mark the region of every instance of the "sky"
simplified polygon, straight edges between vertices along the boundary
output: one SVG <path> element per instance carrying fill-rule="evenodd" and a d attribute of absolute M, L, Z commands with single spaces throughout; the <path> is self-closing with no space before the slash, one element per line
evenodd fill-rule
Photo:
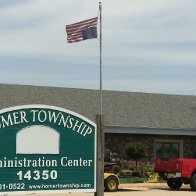
<path fill-rule="evenodd" d="M 196 19 L 196 0 L 123 0 L 119 1 L 111 0 L 102 0 L 102 35 L 103 53 L 102 57 L 103 73 L 103 90 L 155 93 L 187 95 L 196 95 L 196 27 L 195 23 Z M 94 39 L 68 44 L 65 26 L 80 21 L 98 16 L 99 12 L 98 6 L 100 1 L 93 0 L 0 0 L 0 83 L 7 84 L 15 84 L 72 88 L 99 89 L 99 39 Z"/>

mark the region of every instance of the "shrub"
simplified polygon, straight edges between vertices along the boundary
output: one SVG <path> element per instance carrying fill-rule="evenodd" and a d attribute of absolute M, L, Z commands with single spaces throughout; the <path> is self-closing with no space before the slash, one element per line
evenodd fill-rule
<path fill-rule="evenodd" d="M 137 166 L 137 161 L 145 157 L 146 155 L 147 148 L 146 147 L 143 143 L 139 142 L 131 142 L 127 144 L 125 148 L 125 152 L 129 160 L 130 159 L 135 160 L 136 162 L 136 168 Z"/>

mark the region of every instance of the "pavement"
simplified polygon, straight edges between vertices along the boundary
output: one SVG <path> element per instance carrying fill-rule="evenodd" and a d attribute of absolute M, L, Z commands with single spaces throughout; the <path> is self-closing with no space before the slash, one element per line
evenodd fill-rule
<path fill-rule="evenodd" d="M 121 184 L 119 185 L 119 189 L 139 189 L 137 188 L 142 189 L 169 189 L 168 185 L 165 183 L 131 183 L 127 184 Z M 191 187 L 188 185 L 182 185 L 181 189 L 182 188 L 183 189 L 185 188 L 186 189 Z"/>
<path fill-rule="evenodd" d="M 150 196 L 154 195 L 163 196 L 195 196 L 195 192 L 191 191 L 190 186 L 188 185 L 183 185 L 181 189 L 176 191 L 170 190 L 166 183 L 130 183 L 128 184 L 123 184 L 119 185 L 119 190 L 115 192 L 104 192 L 104 195 L 107 196 Z M 95 194 L 93 193 L 80 193 L 74 192 L 72 193 L 48 193 L 44 194 L 39 193 L 33 194 L 26 194 L 26 196 L 95 196 Z M 15 195 L 18 196 L 22 196 L 20 195 Z"/>
<path fill-rule="evenodd" d="M 169 188 L 166 183 L 131 183 L 127 184 L 121 184 L 119 185 L 119 189 L 118 191 L 113 193 L 111 192 L 105 192 L 104 195 L 109 196 L 128 196 L 132 195 L 137 196 L 150 196 L 154 195 L 165 196 L 186 196 L 193 195 L 195 196 L 195 192 L 191 191 L 190 186 L 188 185 L 183 185 L 180 190 L 174 191 Z M 72 193 L 43 193 L 34 193 L 26 194 L 26 196 L 66 196 L 64 195 L 71 196 L 94 196 L 94 193 L 78 193 L 74 192 Z M 14 195 L 17 196 L 21 196 L 20 194 L 18 195 Z"/>
<path fill-rule="evenodd" d="M 132 188 L 136 187 L 137 188 L 148 188 L 152 189 L 157 188 L 155 189 L 160 188 L 166 188 L 168 187 L 166 183 L 130 183 L 128 184 L 120 184 L 119 187 L 121 189 Z"/>

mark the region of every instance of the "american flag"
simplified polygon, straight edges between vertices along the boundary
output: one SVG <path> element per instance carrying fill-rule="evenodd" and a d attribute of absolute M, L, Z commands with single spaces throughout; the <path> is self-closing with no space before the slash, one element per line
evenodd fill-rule
<path fill-rule="evenodd" d="M 68 25 L 66 25 L 67 38 L 67 42 L 69 43 L 82 41 L 88 39 L 97 38 L 97 25 L 98 17 L 94 17 L 96 18 L 93 18 L 76 23 Z"/>

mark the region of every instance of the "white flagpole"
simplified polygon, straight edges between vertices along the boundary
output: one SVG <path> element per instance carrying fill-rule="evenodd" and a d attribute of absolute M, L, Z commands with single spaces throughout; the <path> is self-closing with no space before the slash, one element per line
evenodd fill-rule
<path fill-rule="evenodd" d="M 100 18 L 100 40 L 99 38 L 100 44 L 100 115 L 103 115 L 103 99 L 102 84 L 102 2 L 99 2 L 99 6 Z"/>

